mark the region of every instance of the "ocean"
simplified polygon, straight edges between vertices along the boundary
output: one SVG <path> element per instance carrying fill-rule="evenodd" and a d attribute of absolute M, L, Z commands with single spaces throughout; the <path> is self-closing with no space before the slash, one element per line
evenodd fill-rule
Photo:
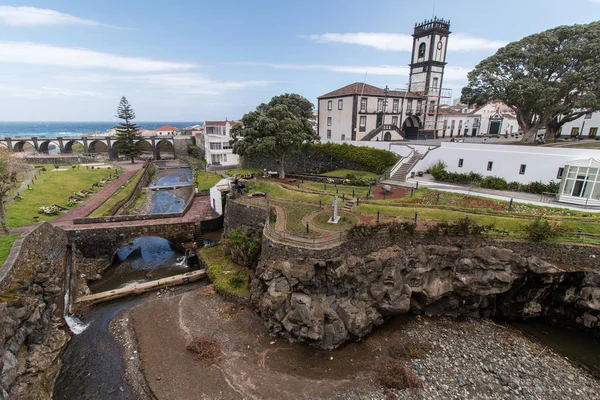
<path fill-rule="evenodd" d="M 33 136 L 37 137 L 50 136 L 75 136 L 92 134 L 97 131 L 104 132 L 113 129 L 118 122 L 21 122 L 0 122 L 0 136 L 7 136 L 14 137 L 21 136 L 28 137 Z M 203 123 L 198 121 L 194 122 L 142 122 L 134 121 L 143 129 L 153 130 L 165 125 L 170 125 L 179 129 L 195 125 L 200 125 Z"/>

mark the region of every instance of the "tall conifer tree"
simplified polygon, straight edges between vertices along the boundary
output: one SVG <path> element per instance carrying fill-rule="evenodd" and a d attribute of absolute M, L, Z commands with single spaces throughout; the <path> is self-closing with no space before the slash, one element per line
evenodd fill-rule
<path fill-rule="evenodd" d="M 131 106 L 126 98 L 122 97 L 119 104 L 116 117 L 123 121 L 115 127 L 117 138 L 115 144 L 117 150 L 120 154 L 131 158 L 131 162 L 134 163 L 134 158 L 142 154 L 142 146 L 140 130 L 139 126 L 138 126 L 132 122 L 135 118 L 135 114 Z"/>

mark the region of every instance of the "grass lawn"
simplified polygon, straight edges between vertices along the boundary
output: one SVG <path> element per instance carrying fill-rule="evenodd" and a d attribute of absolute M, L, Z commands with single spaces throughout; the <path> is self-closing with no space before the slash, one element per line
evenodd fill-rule
<path fill-rule="evenodd" d="M 248 189 L 248 193 L 259 192 L 267 193 L 269 198 L 281 199 L 306 203 L 319 204 L 319 200 L 321 200 L 323 204 L 331 204 L 333 200 L 332 195 L 322 194 L 322 195 L 291 190 L 283 187 L 279 183 L 271 182 L 267 180 L 258 180 L 250 182 Z"/>
<path fill-rule="evenodd" d="M 113 169 L 88 169 L 84 168 L 74 169 L 69 168 L 67 171 L 53 172 L 49 170 L 53 168 L 51 165 L 46 167 L 48 171 L 41 173 L 31 186 L 33 190 L 25 190 L 21 192 L 22 200 L 15 200 L 8 204 L 6 208 L 7 219 L 8 223 L 11 228 L 27 225 L 34 223 L 33 217 L 38 216 L 40 221 L 48 221 L 57 217 L 54 215 L 48 215 L 38 214 L 38 211 L 41 206 L 49 206 L 56 204 L 65 207 L 67 206 L 67 197 L 73 193 L 85 189 L 90 191 L 92 183 L 96 183 L 116 171 Z"/>
<path fill-rule="evenodd" d="M 262 171 L 258 168 L 246 168 L 244 169 L 234 169 L 226 171 L 226 174 L 233 177 L 237 174 L 242 175 L 254 174 L 258 174 Z"/>
<path fill-rule="evenodd" d="M 282 202 L 272 202 L 284 208 L 286 215 L 285 231 L 299 235 L 313 237 L 323 236 L 320 233 L 309 229 L 308 234 L 306 230 L 306 224 L 301 221 L 303 217 L 313 212 L 321 210 L 320 208 L 314 206 L 302 204 L 297 204 Z"/>
<path fill-rule="evenodd" d="M 12 246 L 19 236 L 20 235 L 10 235 L 6 236 L 0 236 L 0 268 L 6 260 L 7 258 L 10 253 Z"/>
<path fill-rule="evenodd" d="M 220 175 L 215 173 L 202 171 L 196 171 L 196 186 L 200 192 L 209 190 L 211 188 L 223 178 Z"/>
<path fill-rule="evenodd" d="M 331 213 L 327 211 L 318 214 L 313 218 L 311 222 L 318 227 L 324 229 L 337 232 L 344 231 L 349 229 L 353 226 L 359 224 L 358 218 L 353 215 L 343 212 L 339 212 L 340 219 L 337 224 L 330 223 L 326 222 L 331 218 Z"/>
<path fill-rule="evenodd" d="M 379 175 L 371 172 L 354 170 L 343 169 L 340 169 L 328 172 L 327 172 L 320 175 L 331 177 L 345 178 L 349 174 L 353 174 L 357 178 L 374 179 L 378 179 Z"/>
<path fill-rule="evenodd" d="M 224 245 L 219 245 L 212 247 L 199 249 L 200 256 L 206 265 L 207 272 L 213 284 L 214 288 L 217 293 L 231 293 L 244 296 L 249 296 L 248 277 L 248 270 L 234 263 L 226 252 Z"/>
<path fill-rule="evenodd" d="M 129 197 L 142 176 L 144 171 L 145 170 L 141 169 L 129 180 L 114 194 L 104 203 L 90 214 L 90 217 L 94 217 L 105 216 L 111 215 L 112 208 L 120 201 Z"/>
<path fill-rule="evenodd" d="M 348 197 L 356 196 L 365 197 L 369 190 L 369 186 L 360 186 L 338 185 L 305 181 L 301 186 L 308 189 L 330 194 L 335 196 L 336 192 L 340 197 L 343 193 Z"/>

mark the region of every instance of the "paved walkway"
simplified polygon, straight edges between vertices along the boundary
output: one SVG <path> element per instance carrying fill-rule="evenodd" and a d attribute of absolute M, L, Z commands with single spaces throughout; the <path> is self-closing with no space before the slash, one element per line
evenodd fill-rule
<path fill-rule="evenodd" d="M 14 198 L 24 190 L 26 189 L 33 179 L 33 177 L 37 174 L 37 170 L 36 169 L 32 167 L 28 172 L 24 180 L 19 188 L 12 194 L 5 199 L 4 202 L 6 204 L 10 203 Z"/>
<path fill-rule="evenodd" d="M 53 225 L 62 227 L 71 225 L 74 218 L 79 218 L 86 217 L 99 207 L 112 196 L 115 194 L 118 189 L 138 171 L 143 167 L 143 162 L 137 162 L 133 164 L 126 162 L 117 164 L 125 170 L 119 175 L 119 178 L 113 181 L 108 185 L 88 198 L 81 204 L 75 208 L 51 221 L 49 222 Z"/>
<path fill-rule="evenodd" d="M 551 197 L 528 193 L 488 189 L 473 186 L 443 183 L 434 181 L 432 177 L 430 175 L 417 178 L 409 178 L 406 182 L 414 187 L 417 182 L 420 187 L 424 187 L 437 190 L 463 194 L 474 195 L 498 200 L 509 201 L 512 199 L 516 202 L 521 203 L 554 208 L 564 208 L 577 211 L 600 212 L 600 208 L 596 207 L 586 207 L 557 202 Z"/>

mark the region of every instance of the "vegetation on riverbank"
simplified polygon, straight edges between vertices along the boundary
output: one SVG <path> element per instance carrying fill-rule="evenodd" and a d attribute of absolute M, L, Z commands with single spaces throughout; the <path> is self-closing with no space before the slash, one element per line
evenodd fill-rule
<path fill-rule="evenodd" d="M 113 210 L 116 204 L 127 198 L 131 195 L 137 184 L 143 175 L 144 169 L 140 169 L 133 177 L 126 182 L 104 203 L 90 214 L 90 217 L 98 217 L 111 215 L 117 210 Z"/>
<path fill-rule="evenodd" d="M 223 244 L 212 247 L 199 249 L 198 253 L 201 259 L 204 263 L 206 267 L 206 271 L 211 281 L 216 292 L 220 294 L 226 293 L 245 297 L 249 296 L 248 277 L 248 269 L 237 265 L 231 259 Z"/>

